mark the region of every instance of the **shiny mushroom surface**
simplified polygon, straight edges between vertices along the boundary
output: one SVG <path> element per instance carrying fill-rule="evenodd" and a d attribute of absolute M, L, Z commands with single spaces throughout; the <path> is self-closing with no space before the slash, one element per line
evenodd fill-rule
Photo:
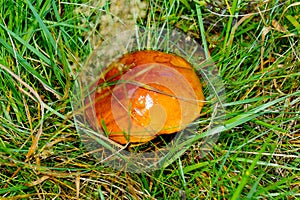
<path fill-rule="evenodd" d="M 184 59 L 176 55 L 152 50 L 144 50 L 125 54 L 121 58 L 104 69 L 99 77 L 96 88 L 90 98 L 86 98 L 85 103 L 87 107 L 85 110 L 85 115 L 88 122 L 94 129 L 100 129 L 105 131 L 110 139 L 121 144 L 129 142 L 134 143 L 147 142 L 162 134 L 171 134 L 179 131 L 185 128 L 198 117 L 204 104 L 204 98 L 201 84 L 199 79 L 192 66 Z"/>

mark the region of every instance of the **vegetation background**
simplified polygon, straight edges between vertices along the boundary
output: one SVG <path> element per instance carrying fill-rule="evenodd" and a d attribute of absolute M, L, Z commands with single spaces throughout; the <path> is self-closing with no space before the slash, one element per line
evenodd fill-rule
<path fill-rule="evenodd" d="M 77 0 L 72 1 L 36 0 L 5 0 L 0 2 L 0 193 L 0 199 L 296 199 L 300 198 L 300 125 L 299 121 L 300 99 L 300 45 L 299 41 L 300 29 L 300 3 L 292 0 L 276 0 L 214 1 L 206 0 L 200 1 L 178 0 L 124 1 L 99 1 Z M 153 172 L 138 174 L 116 171 L 99 163 L 82 145 L 74 125 L 70 98 L 72 94 L 72 86 L 78 72 L 95 46 L 114 34 L 136 24 L 143 26 L 166 24 L 171 27 L 176 27 L 199 40 L 214 61 L 226 88 L 226 130 L 222 132 L 217 143 L 209 154 L 203 158 L 199 156 L 199 143 L 191 144 L 188 151 L 181 156 L 176 157 L 171 165 Z M 210 115 L 212 111 L 207 108 L 206 113 Z"/>

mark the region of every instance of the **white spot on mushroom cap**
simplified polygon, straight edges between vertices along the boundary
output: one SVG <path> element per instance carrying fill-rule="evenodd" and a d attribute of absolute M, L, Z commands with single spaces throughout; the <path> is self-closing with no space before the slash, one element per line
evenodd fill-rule
<path fill-rule="evenodd" d="M 153 99 L 152 98 L 148 93 L 146 96 L 146 103 L 145 101 L 146 106 L 145 104 L 146 109 L 148 109 L 152 107 L 154 103 L 153 104 Z"/>

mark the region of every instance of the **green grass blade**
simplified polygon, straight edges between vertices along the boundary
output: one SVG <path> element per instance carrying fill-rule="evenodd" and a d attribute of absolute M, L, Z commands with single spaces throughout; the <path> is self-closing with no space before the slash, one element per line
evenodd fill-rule
<path fill-rule="evenodd" d="M 250 177 L 251 174 L 254 169 L 254 168 L 261 157 L 263 152 L 264 152 L 268 144 L 268 141 L 270 141 L 272 135 L 270 134 L 263 146 L 261 148 L 259 152 L 259 154 L 257 154 L 255 158 L 248 169 L 247 169 L 242 177 L 242 179 L 239 184 L 232 197 L 230 198 L 233 200 L 239 199 L 240 197 L 240 195 L 247 182 Z"/>
<path fill-rule="evenodd" d="M 41 82 L 41 83 L 45 88 L 53 93 L 61 95 L 60 93 L 54 90 L 50 84 L 45 80 L 43 76 L 42 76 L 23 58 L 20 54 L 16 53 L 17 59 L 20 64 L 30 73 Z M 2 44 L 7 50 L 7 51 L 13 55 L 14 55 L 15 52 L 14 52 L 12 47 L 7 43 L 6 43 L 4 39 L 0 37 L 0 44 Z"/>
<path fill-rule="evenodd" d="M 53 37 L 41 18 L 34 7 L 33 7 L 32 3 L 28 0 L 26 0 L 27 4 L 28 4 L 30 9 L 38 22 L 42 30 L 45 35 L 47 40 L 49 41 L 52 46 L 52 48 L 56 51 L 57 51 L 58 55 L 59 54 L 61 53 L 59 52 L 55 41 Z"/>
<path fill-rule="evenodd" d="M 1 24 L 0 25 L 1 27 L 7 31 L 10 35 L 21 43 L 25 47 L 38 56 L 41 60 L 45 62 L 46 64 L 51 65 L 51 62 L 49 58 L 48 58 L 44 55 L 38 50 L 31 45 L 16 34 L 10 30 L 5 26 Z M 3 38 L 2 41 L 4 41 Z"/>
<path fill-rule="evenodd" d="M 204 50 L 206 59 L 209 58 L 209 52 L 206 38 L 205 33 L 205 31 L 203 23 L 202 15 L 201 11 L 201 7 L 197 4 L 196 5 L 196 9 L 197 13 L 198 21 L 199 26 L 201 35 L 202 43 Z"/>

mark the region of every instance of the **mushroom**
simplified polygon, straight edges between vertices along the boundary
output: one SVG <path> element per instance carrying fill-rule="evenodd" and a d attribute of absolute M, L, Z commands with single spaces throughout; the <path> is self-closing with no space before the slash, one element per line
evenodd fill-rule
<path fill-rule="evenodd" d="M 184 59 L 176 55 L 152 50 L 144 50 L 125 54 L 119 59 L 111 64 L 101 72 L 96 88 L 89 97 L 85 99 L 86 108 L 85 113 L 86 118 L 91 127 L 97 130 L 99 128 L 105 131 L 110 139 L 121 144 L 129 142 L 134 143 L 147 142 L 162 134 L 171 134 L 184 129 L 199 116 L 204 103 L 204 98 L 200 81 L 192 66 Z"/>

